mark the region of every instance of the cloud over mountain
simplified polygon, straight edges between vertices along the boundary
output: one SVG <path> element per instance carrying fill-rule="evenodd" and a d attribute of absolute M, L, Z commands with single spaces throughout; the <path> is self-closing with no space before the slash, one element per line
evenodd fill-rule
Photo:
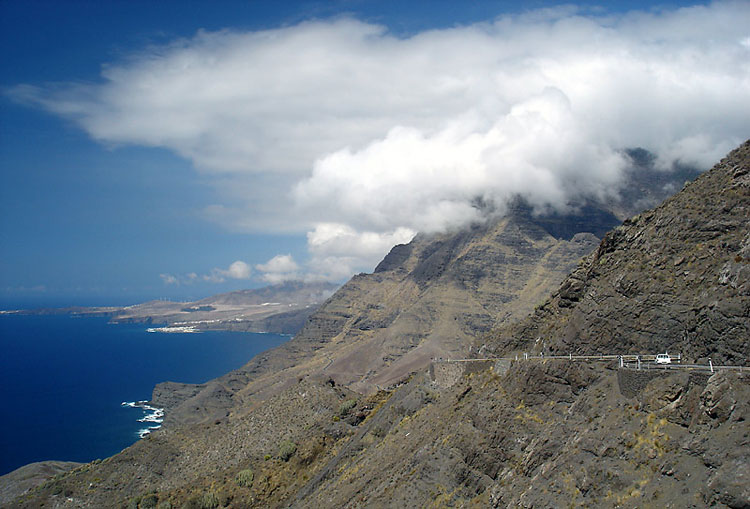
<path fill-rule="evenodd" d="M 291 280 L 300 279 L 300 269 L 301 269 L 290 254 L 285 254 L 275 256 L 263 264 L 257 264 L 255 268 L 262 273 L 262 279 L 268 283 L 275 284 Z"/>
<path fill-rule="evenodd" d="M 393 243 L 407 241 L 415 232 L 440 230 L 479 218 L 478 201 L 501 208 L 509 196 L 519 192 L 538 208 L 561 208 L 582 197 L 616 196 L 626 162 L 621 149 L 640 146 L 658 154 L 661 167 L 668 169 L 675 160 L 706 166 L 749 136 L 747 120 L 750 116 L 750 3 L 722 2 L 682 9 L 612 15 L 581 12 L 573 7 L 539 10 L 482 23 L 397 37 L 383 27 L 352 19 L 317 21 L 257 32 L 201 32 L 165 46 L 147 48 L 125 60 L 103 67 L 101 83 L 17 87 L 9 93 L 71 119 L 101 142 L 165 147 L 188 159 L 231 198 L 210 208 L 206 214 L 227 226 L 252 231 L 276 227 L 309 232 L 310 272 L 326 278 L 371 267 Z"/>

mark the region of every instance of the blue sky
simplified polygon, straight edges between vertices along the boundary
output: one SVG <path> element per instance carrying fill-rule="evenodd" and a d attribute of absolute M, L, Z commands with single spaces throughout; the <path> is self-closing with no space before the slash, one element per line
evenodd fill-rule
<path fill-rule="evenodd" d="M 5 307 L 23 304 L 126 303 L 161 297 L 188 299 L 297 278 L 343 280 L 356 271 L 369 271 L 394 243 L 407 241 L 418 231 L 440 231 L 479 219 L 471 203 L 479 196 L 501 207 L 509 195 L 522 193 L 540 209 L 564 209 L 582 197 L 616 196 L 624 163 L 617 150 L 637 144 L 657 152 L 665 169 L 677 159 L 705 166 L 748 135 L 750 22 L 748 2 L 708 4 L 624 2 L 559 6 L 556 2 L 352 1 L 326 2 L 62 2 L 2 0 L 0 6 L 0 301 Z"/>

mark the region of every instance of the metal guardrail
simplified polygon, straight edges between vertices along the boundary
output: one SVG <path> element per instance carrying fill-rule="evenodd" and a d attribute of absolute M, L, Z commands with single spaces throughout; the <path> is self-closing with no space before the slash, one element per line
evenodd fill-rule
<path fill-rule="evenodd" d="M 433 359 L 433 362 L 458 363 L 500 361 L 547 360 L 590 361 L 619 361 L 619 368 L 639 370 L 677 370 L 682 369 L 698 371 L 706 371 L 711 373 L 722 370 L 732 370 L 742 372 L 750 372 L 750 366 L 734 366 L 714 365 L 709 358 L 709 365 L 691 364 L 681 364 L 681 354 L 677 354 L 669 364 L 659 364 L 655 362 L 657 355 L 653 354 L 593 355 L 567 355 L 559 356 L 529 355 L 525 353 L 511 357 L 495 357 L 455 359 L 443 358 Z"/>
<path fill-rule="evenodd" d="M 693 364 L 667 364 L 645 363 L 641 363 L 640 367 L 635 363 L 626 363 L 620 368 L 636 370 L 677 370 L 702 371 L 713 373 L 719 371 L 729 371 L 750 372 L 750 367 L 744 366 L 735 366 L 715 365 L 711 364 L 707 365 Z"/>

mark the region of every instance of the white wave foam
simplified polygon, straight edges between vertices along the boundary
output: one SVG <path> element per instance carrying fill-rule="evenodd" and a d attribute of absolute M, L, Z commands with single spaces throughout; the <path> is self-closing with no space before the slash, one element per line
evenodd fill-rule
<path fill-rule="evenodd" d="M 139 430 L 137 433 L 138 433 L 139 438 L 143 438 L 149 434 L 154 430 L 158 429 L 162 426 L 160 425 L 156 425 L 158 426 L 153 426 Z"/>
<path fill-rule="evenodd" d="M 167 327 L 147 328 L 146 331 L 152 333 L 156 332 L 167 333 L 199 333 L 200 331 L 194 326 L 165 326 Z"/>
<path fill-rule="evenodd" d="M 140 429 L 137 433 L 140 439 L 149 434 L 154 430 L 159 429 L 163 420 L 165 412 L 163 408 L 159 408 L 149 404 L 147 401 L 138 401 L 136 402 L 122 402 L 121 405 L 130 408 L 139 408 L 144 411 L 145 415 L 136 421 L 143 423 L 154 423 L 155 425 Z"/>

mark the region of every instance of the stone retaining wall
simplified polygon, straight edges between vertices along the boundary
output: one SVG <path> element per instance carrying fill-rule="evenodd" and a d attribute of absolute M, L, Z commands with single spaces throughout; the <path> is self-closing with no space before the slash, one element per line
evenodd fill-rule
<path fill-rule="evenodd" d="M 452 386 L 459 381 L 461 377 L 473 373 L 484 371 L 495 365 L 495 360 L 484 360 L 480 361 L 457 362 L 443 361 L 438 361 L 431 363 L 429 371 L 432 381 L 438 386 L 447 388 Z"/>
<path fill-rule="evenodd" d="M 644 370 L 622 369 L 618 369 L 617 375 L 619 387 L 621 394 L 629 398 L 635 397 L 640 394 L 649 382 L 656 378 L 665 377 L 673 373 L 671 371 L 663 370 Z"/>
<path fill-rule="evenodd" d="M 677 373 L 672 370 L 657 369 L 647 370 L 637 370 L 625 368 L 619 369 L 617 375 L 620 392 L 626 397 L 631 398 L 638 396 L 650 381 L 658 378 L 665 377 Z M 707 373 L 690 372 L 687 385 L 688 387 L 694 384 L 705 387 L 711 375 Z"/>

